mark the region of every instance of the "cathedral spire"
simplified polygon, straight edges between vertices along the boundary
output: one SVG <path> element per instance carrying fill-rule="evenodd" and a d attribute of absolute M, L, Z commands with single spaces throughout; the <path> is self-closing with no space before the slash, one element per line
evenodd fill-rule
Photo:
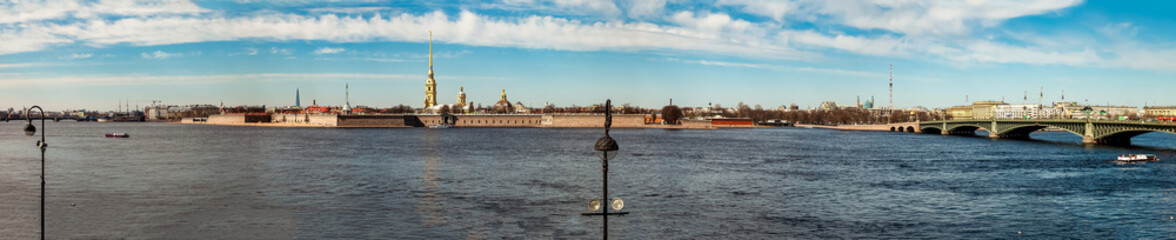
<path fill-rule="evenodd" d="M 431 78 L 433 74 L 433 58 L 432 39 L 432 33 L 430 29 L 429 34 L 429 73 Z"/>
<path fill-rule="evenodd" d="M 437 105 L 436 100 L 436 83 L 434 77 L 433 64 L 432 41 L 432 33 L 433 32 L 429 31 L 429 63 L 428 78 L 426 84 L 426 96 L 424 102 L 425 109 Z"/>

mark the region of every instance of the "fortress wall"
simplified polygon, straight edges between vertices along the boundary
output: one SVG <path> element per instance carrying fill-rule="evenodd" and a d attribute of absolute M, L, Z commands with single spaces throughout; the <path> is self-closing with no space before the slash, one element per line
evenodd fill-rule
<path fill-rule="evenodd" d="M 333 127 L 339 125 L 339 118 L 337 114 L 273 114 L 271 117 L 271 123 L 281 123 L 314 126 L 329 126 Z"/>
<path fill-rule="evenodd" d="M 584 128 L 603 128 L 605 114 L 544 114 L 542 117 L 542 127 Z M 612 121 L 612 128 L 630 128 L 645 127 L 644 115 L 640 114 L 614 114 Z"/>
<path fill-rule="evenodd" d="M 532 114 L 515 114 L 493 115 L 467 114 L 454 115 L 457 119 L 456 127 L 539 127 L 542 119 L 542 115 Z M 419 115 L 418 118 L 426 126 L 440 125 L 442 120 L 440 115 Z"/>
<path fill-rule="evenodd" d="M 680 120 L 681 124 L 682 127 L 689 128 L 712 128 L 711 121 L 707 120 L 690 120 L 686 119 L 688 120 Z"/>
<path fill-rule="evenodd" d="M 229 115 L 219 114 L 217 115 L 212 115 L 208 117 L 207 124 L 224 124 L 228 125 L 237 124 L 245 124 L 245 115 Z"/>
<path fill-rule="evenodd" d="M 403 115 L 338 115 L 338 127 L 412 127 L 408 125 L 407 126 L 405 121 L 406 117 Z"/>

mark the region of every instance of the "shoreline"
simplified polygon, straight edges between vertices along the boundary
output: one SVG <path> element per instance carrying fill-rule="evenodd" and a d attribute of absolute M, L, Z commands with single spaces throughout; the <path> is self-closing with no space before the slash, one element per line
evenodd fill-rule
<path fill-rule="evenodd" d="M 401 126 L 395 125 L 382 125 L 360 126 L 337 126 L 317 125 L 294 123 L 203 123 L 181 122 L 167 122 L 168 124 L 187 125 L 227 126 L 273 127 L 286 128 L 297 128 L 301 127 L 308 128 L 428 128 L 426 127 Z M 678 130 L 714 130 L 728 128 L 765 128 L 763 127 L 717 127 L 713 126 L 705 127 L 701 127 L 674 125 L 650 125 L 641 127 L 627 126 L 614 126 L 613 129 L 655 129 Z M 603 126 L 597 127 L 569 126 L 571 127 L 553 126 L 461 126 L 454 126 L 454 128 L 603 128 Z"/>
<path fill-rule="evenodd" d="M 896 129 L 901 127 L 905 129 L 909 127 L 913 129 L 915 133 L 922 133 L 917 122 L 905 122 L 903 123 L 898 123 L 875 125 L 839 125 L 833 126 L 806 124 L 796 124 L 794 127 L 820 129 L 825 129 L 847 131 L 870 131 L 893 132 L 900 132 L 891 129 L 892 127 Z"/>

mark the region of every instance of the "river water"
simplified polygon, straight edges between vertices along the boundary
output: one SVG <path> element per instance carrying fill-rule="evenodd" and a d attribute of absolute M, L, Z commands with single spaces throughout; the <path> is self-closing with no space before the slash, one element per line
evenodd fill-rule
<path fill-rule="evenodd" d="M 601 218 L 583 216 L 588 200 L 600 197 L 601 167 L 592 147 L 601 129 L 469 128 L 442 129 L 350 129 L 205 126 L 152 123 L 48 123 L 46 226 L 49 239 L 340 239 L 501 239 L 600 238 Z M 851 132 L 797 128 L 707 130 L 617 129 L 612 134 L 621 146 L 621 154 L 609 164 L 610 196 L 624 198 L 628 215 L 609 218 L 609 235 L 617 239 L 974 238 L 1176 238 L 1176 135 L 1150 133 L 1133 139 L 1139 147 L 1082 146 L 1079 137 L 1063 132 L 1039 132 L 1029 141 L 881 132 Z M 0 123 L 0 238 L 29 239 L 38 235 L 39 156 L 33 138 L 22 134 L 23 122 Z M 1122 165 L 1111 162 L 1119 153 L 1155 153 L 1164 161 Z M 129 132 L 130 139 L 103 139 L 106 132 Z"/>

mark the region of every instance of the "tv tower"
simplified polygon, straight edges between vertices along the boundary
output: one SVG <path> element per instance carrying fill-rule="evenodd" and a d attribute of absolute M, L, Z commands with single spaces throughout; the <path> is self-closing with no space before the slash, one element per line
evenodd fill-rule
<path fill-rule="evenodd" d="M 890 64 L 890 69 L 889 88 L 889 97 L 890 97 L 889 102 L 889 106 L 892 110 L 894 108 L 893 105 L 893 66 L 894 65 Z"/>
<path fill-rule="evenodd" d="M 349 103 L 349 83 L 345 83 L 345 104 L 342 110 L 345 114 L 349 114 L 350 113 L 352 109 Z"/>

